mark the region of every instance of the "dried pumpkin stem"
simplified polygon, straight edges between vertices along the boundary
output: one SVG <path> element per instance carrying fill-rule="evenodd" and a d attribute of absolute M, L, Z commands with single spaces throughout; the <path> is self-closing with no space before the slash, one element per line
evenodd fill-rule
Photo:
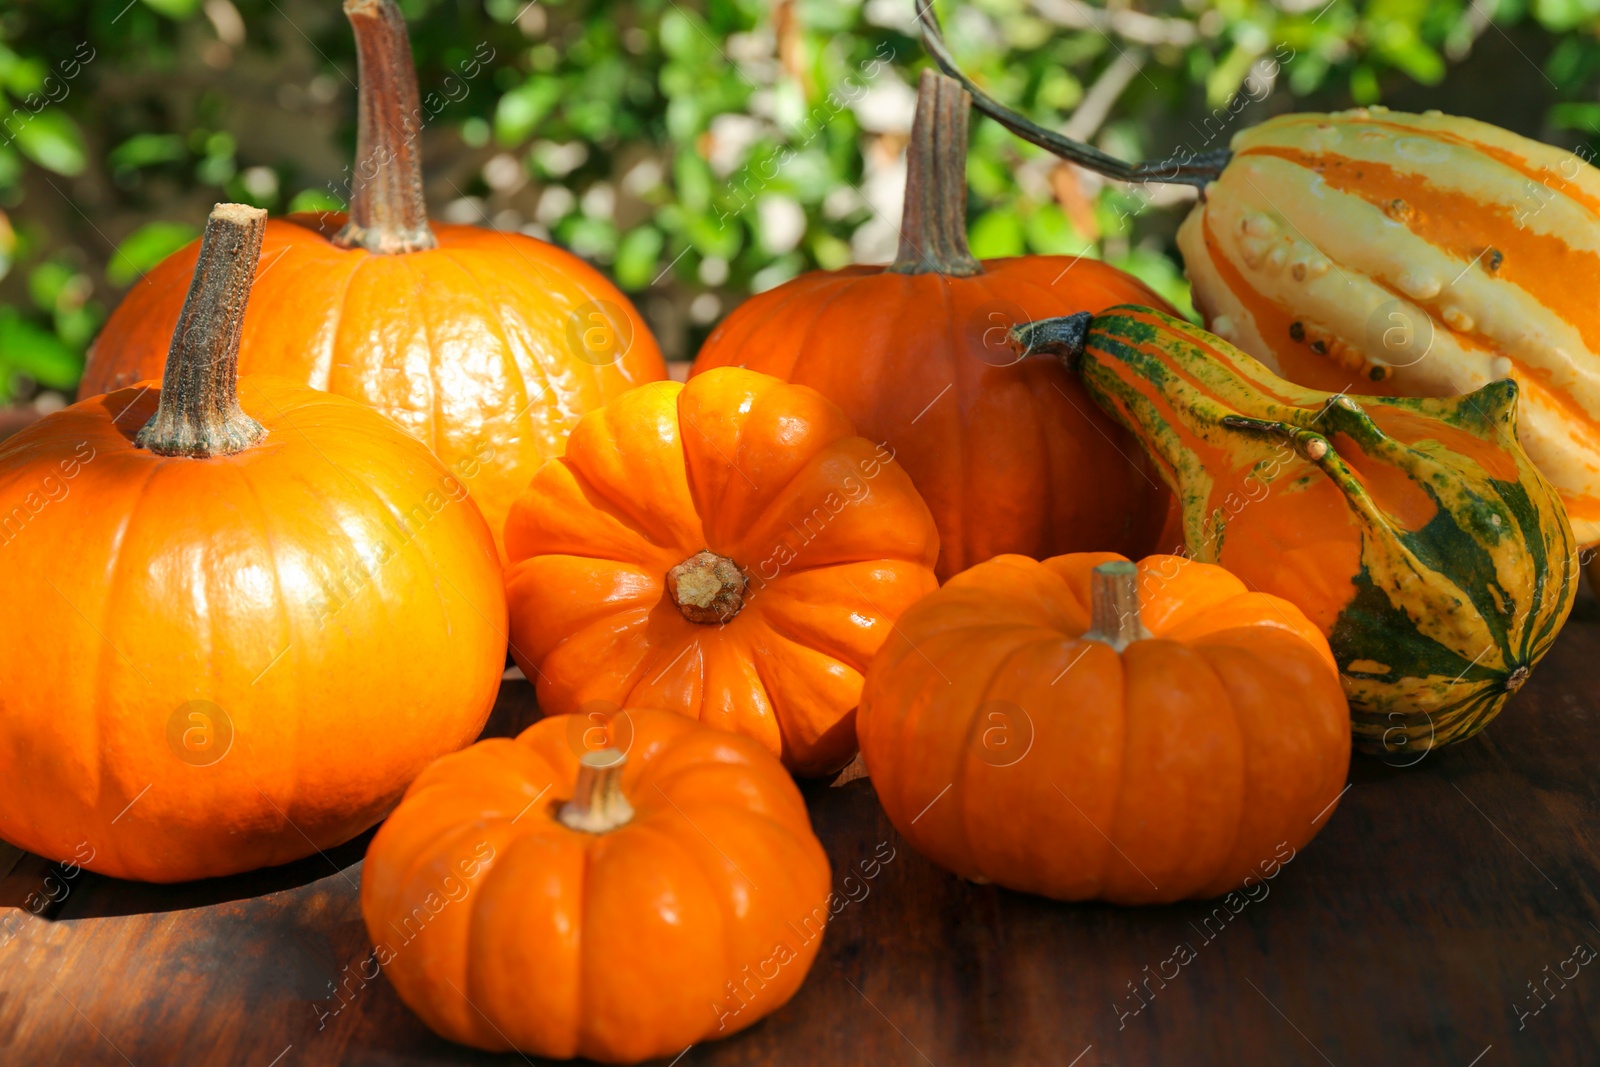
<path fill-rule="evenodd" d="M 1121 653 L 1128 645 L 1151 636 L 1143 625 L 1140 614 L 1136 564 L 1124 560 L 1100 564 L 1091 570 L 1091 629 L 1083 635 L 1085 639 L 1101 641 Z"/>
<path fill-rule="evenodd" d="M 699 624 L 710 625 L 728 622 L 742 610 L 748 582 L 734 561 L 705 549 L 668 570 L 666 584 L 669 595 L 686 620 Z"/>
<path fill-rule="evenodd" d="M 1068 316 L 1037 320 L 1014 325 L 1008 333 L 1008 340 L 1021 357 L 1037 354 L 1057 356 L 1069 370 L 1075 371 L 1082 356 L 1093 318 L 1090 312 L 1079 312 Z"/>
<path fill-rule="evenodd" d="M 966 229 L 967 190 L 966 181 L 967 138 L 970 97 L 957 81 L 931 70 L 923 70 L 919 87 L 918 102 L 907 152 L 907 175 L 899 250 L 888 271 L 905 274 L 937 273 L 950 276 L 965 277 L 983 273 L 983 267 L 969 250 Z"/>
<path fill-rule="evenodd" d="M 342 248 L 359 247 L 377 254 L 395 254 L 435 248 L 437 243 L 428 223 L 422 180 L 419 91 L 405 21 L 394 0 L 345 0 L 343 9 L 353 29 L 359 56 L 357 164 L 353 178 L 348 223 L 332 240 Z"/>
<path fill-rule="evenodd" d="M 213 208 L 205 229 L 195 271 L 172 338 L 157 411 L 137 435 L 134 443 L 159 455 L 201 458 L 238 453 L 265 437 L 266 429 L 240 409 L 237 397 L 237 369 L 240 335 L 266 224 L 267 211 L 243 205 L 221 203 Z"/>
<path fill-rule="evenodd" d="M 629 822 L 634 817 L 634 810 L 621 789 L 621 777 L 626 758 L 625 753 L 613 748 L 585 753 L 581 760 L 573 797 L 562 806 L 556 817 L 562 824 L 576 831 L 598 834 L 610 832 Z"/>

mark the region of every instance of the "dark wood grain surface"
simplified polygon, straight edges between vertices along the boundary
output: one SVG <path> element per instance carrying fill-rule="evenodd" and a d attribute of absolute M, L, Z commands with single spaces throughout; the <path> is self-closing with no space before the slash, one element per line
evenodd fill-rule
<path fill-rule="evenodd" d="M 1358 756 L 1347 793 L 1323 832 L 1234 914 L 1214 902 L 1145 909 L 1062 905 L 952 878 L 911 852 L 883 818 L 867 780 L 805 786 L 812 817 L 848 903 L 834 920 L 808 981 L 791 1004 L 740 1036 L 687 1049 L 679 1066 L 722 1065 L 1323 1065 L 1600 1065 L 1600 927 L 1600 605 L 1586 595 L 1549 658 L 1488 733 L 1400 770 Z M 366 836 L 282 869 L 164 888 L 63 871 L 13 849 L 0 860 L 0 1063 L 5 1067 L 402 1065 L 525 1062 L 461 1049 L 433 1036 L 405 1009 L 383 977 L 364 983 L 358 971 L 369 950 L 356 901 Z M 510 734 L 537 714 L 526 682 L 507 682 L 489 732 Z M 881 850 L 895 855 L 868 880 L 859 866 Z"/>

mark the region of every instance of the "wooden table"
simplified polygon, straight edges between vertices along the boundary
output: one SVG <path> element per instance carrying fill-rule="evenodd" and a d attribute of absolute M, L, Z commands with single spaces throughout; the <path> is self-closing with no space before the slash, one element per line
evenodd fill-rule
<path fill-rule="evenodd" d="M 1583 966 L 1577 945 L 1600 951 L 1600 605 L 1586 594 L 1553 652 L 1488 733 L 1401 770 L 1358 757 L 1347 794 L 1321 834 L 1270 882 L 1268 895 L 1219 920 L 1213 902 L 1143 909 L 1063 905 L 949 877 L 909 850 L 880 813 L 868 780 L 806 786 L 810 810 L 839 882 L 886 841 L 896 854 L 835 918 L 807 983 L 788 1006 L 735 1039 L 690 1048 L 678 1064 L 911 1065 L 1227 1065 L 1439 1065 L 1445 1067 L 1600 1064 L 1600 957 Z M 382 977 L 339 999 L 330 993 L 369 952 L 356 898 L 367 835 L 330 853 L 271 871 L 164 888 L 79 873 L 41 919 L 19 909 L 51 870 L 39 858 L 11 852 L 0 863 L 0 922 L 16 931 L 0 949 L 0 1063 L 7 1067 L 225 1064 L 246 1067 L 523 1063 L 522 1057 L 483 1055 L 437 1039 L 406 1010 Z M 506 683 L 489 732 L 510 733 L 537 714 L 526 682 Z M 1166 971 L 1179 943 L 1193 954 L 1169 982 L 1146 977 Z"/>

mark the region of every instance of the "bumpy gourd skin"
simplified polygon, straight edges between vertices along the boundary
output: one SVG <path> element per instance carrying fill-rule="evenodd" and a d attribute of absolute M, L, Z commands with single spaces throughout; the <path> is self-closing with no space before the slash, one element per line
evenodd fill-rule
<path fill-rule="evenodd" d="M 500 570 L 488 529 L 456 479 L 423 447 L 369 408 L 280 379 L 241 378 L 239 406 L 268 431 L 260 442 L 229 457 L 167 458 L 132 445 L 161 396 L 156 382 L 80 402 L 0 443 L 0 582 L 8 607 L 0 649 L 0 837 L 48 858 L 70 860 L 112 876 L 164 882 L 223 875 L 289 861 L 346 841 L 381 818 L 429 761 L 469 744 L 487 721 L 504 665 L 505 602 Z"/>
<path fill-rule="evenodd" d="M 1576 596 L 1577 547 L 1560 498 L 1517 444 L 1516 382 L 1500 380 L 1466 396 L 1444 399 L 1371 398 L 1329 394 L 1288 383 L 1228 343 L 1188 323 L 1145 308 L 1124 307 L 1095 316 L 1076 368 L 1095 400 L 1133 431 L 1179 499 L 1187 551 L 1198 560 L 1223 564 L 1254 588 L 1294 602 L 1328 637 L 1349 698 L 1359 746 L 1400 756 L 1469 737 L 1493 719 L 1552 643 Z"/>
<path fill-rule="evenodd" d="M 695 374 L 719 366 L 743 366 L 814 388 L 840 405 L 862 436 L 890 446 L 933 512 L 942 541 L 938 570 L 941 580 L 996 554 L 1015 552 L 1041 557 L 1070 551 L 1113 550 L 1139 555 L 1153 548 L 1169 499 L 1131 441 L 1092 404 L 1072 376 L 1044 361 L 1015 361 L 1004 343 L 1005 329 L 1017 322 L 1131 302 L 1167 306 L 1143 283 L 1102 263 L 1065 256 L 1030 256 L 984 261 L 983 272 L 969 277 L 894 273 L 872 265 L 809 273 L 745 302 L 710 336 L 696 360 Z"/>
<path fill-rule="evenodd" d="M 1325 825 L 1345 784 L 1350 754 L 1350 721 L 1326 641 L 1293 604 L 1248 589 L 1224 569 L 1171 556 L 1150 556 L 1138 564 L 1140 614 L 1150 636 L 1119 651 L 1090 637 L 1091 571 L 1118 556 L 1085 552 L 1039 561 L 1013 555 L 997 557 L 962 573 L 908 611 L 871 665 L 857 718 L 862 753 L 881 803 L 894 826 L 921 853 L 957 874 L 1059 899 L 1143 904 L 1217 895 L 1266 876 Z"/>
<path fill-rule="evenodd" d="M 853 714 L 866 666 L 904 609 L 934 588 L 938 536 L 928 509 L 888 450 L 857 435 L 839 408 L 814 391 L 747 370 L 721 367 L 689 381 L 647 384 L 584 418 L 573 432 L 564 457 L 545 466 L 512 509 L 506 530 L 512 654 L 536 687 L 545 713 L 574 713 L 591 701 L 664 708 L 755 737 L 798 774 L 817 775 L 842 767 L 856 751 Z M 668 590 L 671 573 L 708 550 L 744 574 L 747 584 L 736 612 L 706 616 L 680 608 Z"/>
<path fill-rule="evenodd" d="M 240 373 L 279 375 L 362 402 L 390 417 L 428 446 L 469 489 L 500 545 L 506 511 L 543 462 L 561 452 L 566 436 L 581 415 L 640 383 L 666 377 L 656 342 L 628 299 L 597 271 L 563 249 L 525 236 L 464 226 L 434 224 L 438 248 L 384 256 L 331 243 L 345 220 L 343 214 L 297 215 L 269 221 L 242 334 Z M 171 255 L 131 288 L 92 346 L 79 395 L 85 397 L 163 375 L 167 348 L 199 252 L 197 243 Z"/>
<path fill-rule="evenodd" d="M 1337 113 L 1284 115 L 1239 133 L 1232 141 L 1233 158 L 1180 229 L 1178 240 L 1195 294 L 1210 329 L 1297 383 L 1329 391 L 1451 397 L 1510 376 L 1522 389 L 1519 437 L 1529 456 L 1561 494 L 1580 544 L 1600 542 L 1600 301 L 1600 172 L 1574 154 L 1473 120 L 1433 113 L 1413 115 L 1372 108 Z"/>
<path fill-rule="evenodd" d="M 664 711 L 632 710 L 597 728 L 579 716 L 545 718 L 515 739 L 488 739 L 425 770 L 372 842 L 362 872 L 362 912 L 380 964 L 402 998 L 436 1033 L 479 1048 L 624 1063 L 676 1055 L 691 1044 L 727 1036 L 754 1023 L 792 998 L 815 959 L 830 910 L 830 868 L 798 790 L 781 765 L 756 742 Z M 627 824 L 600 834 L 571 830 L 556 817 L 575 789 L 580 754 L 595 734 L 625 754 L 621 788 L 634 812 Z"/>

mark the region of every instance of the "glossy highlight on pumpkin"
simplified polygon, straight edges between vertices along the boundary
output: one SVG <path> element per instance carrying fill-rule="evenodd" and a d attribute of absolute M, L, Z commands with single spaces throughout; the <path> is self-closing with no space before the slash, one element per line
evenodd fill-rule
<path fill-rule="evenodd" d="M 894 826 L 922 854 L 958 875 L 1064 900 L 1143 904 L 1219 895 L 1259 876 L 1260 865 L 1304 844 L 1327 822 L 1344 787 L 1350 752 L 1350 720 L 1327 643 L 1301 611 L 1282 599 L 1253 591 L 1223 568 L 1171 556 L 1147 556 L 1126 578 L 1142 627 L 1111 641 L 1120 614 L 1093 603 L 1095 570 L 1123 559 L 1107 553 L 1081 553 L 1040 561 L 1004 555 L 965 571 L 907 611 L 869 669 L 857 721 L 862 753 L 880 801 Z"/>
<path fill-rule="evenodd" d="M 902 611 L 937 585 L 932 569 L 939 542 L 929 511 L 888 449 L 859 436 L 839 409 L 815 391 L 748 370 L 722 368 L 681 383 L 655 383 L 636 389 L 579 421 L 561 458 L 546 464 L 512 508 L 506 531 L 512 655 L 535 685 L 546 713 L 573 713 L 590 701 L 668 709 L 756 738 L 798 774 L 819 774 L 842 767 L 856 750 L 853 717 L 864 669 Z"/>
<path fill-rule="evenodd" d="M 618 1063 L 678 1055 L 688 1046 L 741 1031 L 788 1001 L 800 986 L 820 946 L 830 904 L 828 860 L 812 831 L 804 801 L 785 769 L 757 742 L 660 710 L 628 710 L 595 727 L 586 717 L 554 715 L 512 739 L 492 739 L 440 760 L 420 776 L 370 845 L 362 873 L 361 908 L 378 960 L 403 1001 L 438 1034 L 477 1048 Z M 593 768 L 619 771 L 616 787 L 628 817 L 593 833 L 575 828 L 565 814 Z"/>
<path fill-rule="evenodd" d="M 156 382 L 87 400 L 47 417 L 0 445 L 0 583 L 15 606 L 0 651 L 0 837 L 49 859 L 68 859 L 87 841 L 100 874 L 163 882 L 222 875 L 289 861 L 343 843 L 380 819 L 424 765 L 474 740 L 492 708 L 504 659 L 505 609 L 499 568 L 487 527 L 456 479 L 422 446 L 361 405 L 279 379 L 245 378 L 240 381 L 240 406 L 267 430 L 262 442 L 236 455 L 202 460 L 162 457 L 132 444 L 161 397 Z"/>

